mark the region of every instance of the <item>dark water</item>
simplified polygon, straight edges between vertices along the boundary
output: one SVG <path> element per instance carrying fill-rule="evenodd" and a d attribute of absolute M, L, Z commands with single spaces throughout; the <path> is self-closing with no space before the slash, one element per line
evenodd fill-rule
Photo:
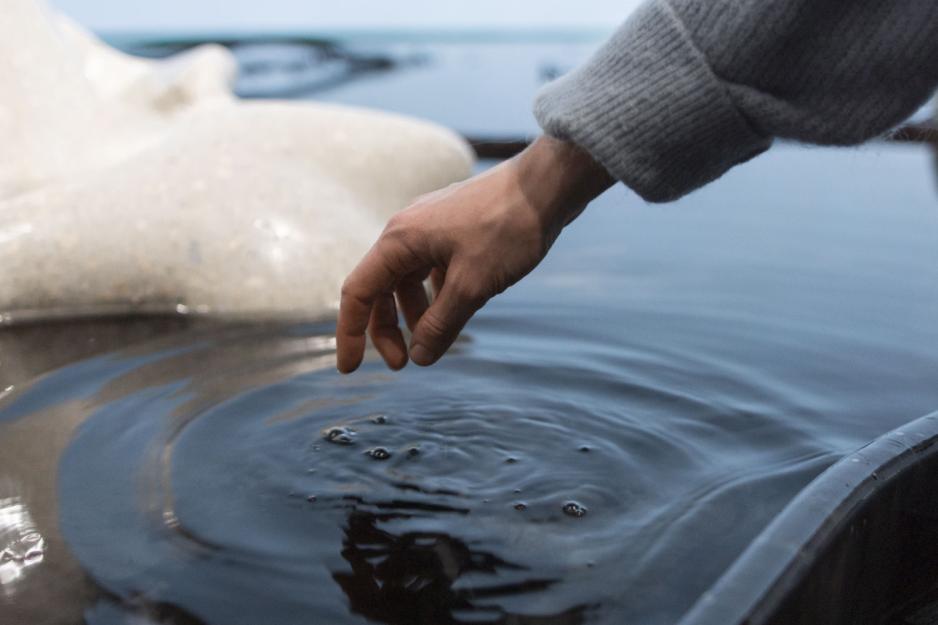
<path fill-rule="evenodd" d="M 0 400 L 0 595 L 0 623 L 153 623 L 227 625 L 496 623 L 522 625 L 674 623 L 799 489 L 839 457 L 895 426 L 938 408 L 938 206 L 931 155 L 921 148 L 878 145 L 858 152 L 781 147 L 676 205 L 652 208 L 620 189 L 604 195 L 562 236 L 550 258 L 524 282 L 488 306 L 470 325 L 455 351 L 434 368 L 389 373 L 373 358 L 350 378 L 334 373 L 332 324 L 213 328 L 168 321 L 121 351 L 108 346 L 131 341 L 104 325 L 58 332 L 12 328 L 4 332 L 0 382 L 12 386 Z"/>

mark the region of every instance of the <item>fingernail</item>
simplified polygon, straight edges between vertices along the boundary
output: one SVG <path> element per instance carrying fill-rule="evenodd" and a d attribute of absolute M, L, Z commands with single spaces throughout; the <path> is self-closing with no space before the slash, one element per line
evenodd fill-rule
<path fill-rule="evenodd" d="M 410 359 L 416 364 L 420 366 L 427 366 L 433 363 L 434 355 L 426 348 L 419 344 L 414 344 L 410 350 Z"/>

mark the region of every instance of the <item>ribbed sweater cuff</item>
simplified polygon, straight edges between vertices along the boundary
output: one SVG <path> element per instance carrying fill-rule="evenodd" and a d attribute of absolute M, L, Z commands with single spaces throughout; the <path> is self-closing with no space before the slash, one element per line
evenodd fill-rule
<path fill-rule="evenodd" d="M 719 177 L 728 169 L 768 149 L 771 139 L 755 131 L 731 101 L 725 85 L 716 77 L 707 62 L 665 0 L 654 0 L 642 6 L 586 64 L 543 88 L 537 96 L 534 107 L 537 120 L 546 134 L 581 145 L 614 176 L 649 201 L 661 202 L 673 200 Z"/>

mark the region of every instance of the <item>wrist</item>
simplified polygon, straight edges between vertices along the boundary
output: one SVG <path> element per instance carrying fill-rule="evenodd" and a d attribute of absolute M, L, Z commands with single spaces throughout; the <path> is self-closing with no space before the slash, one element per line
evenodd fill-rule
<path fill-rule="evenodd" d="M 530 205 L 539 215 L 547 230 L 556 236 L 560 230 L 575 219 L 583 210 L 589 202 L 606 190 L 615 182 L 612 176 L 583 149 L 576 144 L 544 135 L 535 140 L 525 151 L 516 158 L 516 168 L 519 187 Z"/>

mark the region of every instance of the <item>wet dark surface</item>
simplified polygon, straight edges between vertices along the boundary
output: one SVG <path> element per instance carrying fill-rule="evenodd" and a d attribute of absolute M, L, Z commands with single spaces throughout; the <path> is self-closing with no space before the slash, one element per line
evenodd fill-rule
<path fill-rule="evenodd" d="M 511 623 L 521 625 L 675 623 L 799 489 L 844 453 L 938 406 L 938 207 L 931 155 L 919 147 L 879 145 L 859 152 L 781 147 L 674 206 L 647 206 L 619 188 L 602 197 L 562 236 L 550 258 L 527 280 L 493 303 L 471 323 L 455 351 L 434 368 L 388 373 L 373 358 L 354 377 L 335 374 L 331 323 L 256 327 L 193 327 L 183 319 L 115 324 L 4 329 L 0 335 L 0 379 L 8 389 L 0 400 L 0 545 L 0 623 L 203 623 L 207 625 Z M 335 100 L 362 98 L 352 86 L 332 92 Z M 466 121 L 455 105 L 448 123 Z"/>

